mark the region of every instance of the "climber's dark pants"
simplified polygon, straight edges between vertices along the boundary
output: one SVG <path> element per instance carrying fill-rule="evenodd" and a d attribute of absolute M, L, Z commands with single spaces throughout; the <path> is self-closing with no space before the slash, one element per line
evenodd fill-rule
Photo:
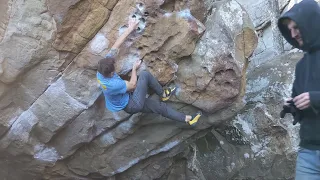
<path fill-rule="evenodd" d="M 130 93 L 130 98 L 128 104 L 125 108 L 124 110 L 128 113 L 132 114 L 140 112 L 147 113 L 156 113 L 161 115 L 167 118 L 178 121 L 185 122 L 185 119 L 186 115 L 177 111 L 173 109 L 169 106 L 166 103 L 154 100 L 150 98 L 146 98 L 148 87 L 152 88 L 156 93 L 158 96 L 162 97 L 163 92 L 163 88 L 150 72 L 146 71 L 142 71 L 139 76 L 136 87 L 133 93 L 131 95 Z"/>

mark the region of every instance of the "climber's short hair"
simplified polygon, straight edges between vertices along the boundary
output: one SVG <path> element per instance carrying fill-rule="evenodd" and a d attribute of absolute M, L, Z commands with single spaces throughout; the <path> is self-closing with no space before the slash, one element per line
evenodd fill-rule
<path fill-rule="evenodd" d="M 115 59 L 112 57 L 106 57 L 104 58 L 100 60 L 99 59 L 98 65 L 98 69 L 97 69 L 99 73 L 103 75 L 104 77 L 108 77 L 112 74 L 111 73 L 115 71 L 115 65 L 114 67 Z"/>

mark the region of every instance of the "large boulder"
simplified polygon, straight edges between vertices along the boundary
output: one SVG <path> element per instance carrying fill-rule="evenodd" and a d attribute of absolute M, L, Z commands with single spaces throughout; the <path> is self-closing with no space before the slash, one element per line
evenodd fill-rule
<path fill-rule="evenodd" d="M 5 167 L 1 173 L 9 167 L 21 167 L 11 179 L 18 179 L 24 177 L 30 179 L 128 179 L 152 179 L 164 177 L 168 174 L 168 179 L 174 179 L 181 171 L 198 176 L 190 170 L 182 170 L 186 161 L 175 162 L 176 157 L 188 152 L 188 143 L 198 137 L 197 133 L 213 125 L 218 125 L 235 115 L 244 104 L 242 100 L 245 93 L 246 71 L 248 60 L 257 44 L 257 38 L 250 20 L 245 10 L 234 0 L 222 1 L 218 3 L 212 2 L 208 8 L 212 10 L 208 13 L 204 1 L 124 0 L 109 0 L 27 1 L 17 0 L 3 8 L 11 10 L 10 18 L 4 24 L 6 31 L 2 34 L 3 39 L 0 43 L 0 114 L 0 150 L 4 161 L 0 165 Z M 135 60 L 142 59 L 144 63 L 142 69 L 146 69 L 156 76 L 163 85 L 175 84 L 178 88 L 177 94 L 169 104 L 188 115 L 201 110 L 206 112 L 196 127 L 191 127 L 184 123 L 175 122 L 154 114 L 139 114 L 131 115 L 124 112 L 112 113 L 105 108 L 105 101 L 96 81 L 96 71 L 97 63 L 107 52 L 115 41 L 127 27 L 128 18 L 134 14 L 145 19 L 139 25 L 139 29 L 130 35 L 128 39 L 120 48 L 120 53 L 116 63 L 116 71 L 121 75 L 128 75 Z M 149 97 L 158 99 L 157 96 Z"/>
<path fill-rule="evenodd" d="M 21 114 L 30 107 L 33 103 L 46 89 L 50 83 L 59 73 L 59 67 L 63 64 L 63 60 L 59 60 L 59 53 L 50 46 L 55 37 L 54 34 L 56 29 L 54 20 L 48 11 L 44 1 L 8 1 L 8 4 L 2 3 L 0 7 L 9 9 L 10 14 L 8 22 L 4 28 L 6 30 L 3 34 L 3 38 L 0 44 L 0 82 L 1 130 L 0 134 L 5 135 Z M 6 7 L 2 5 L 7 5 Z"/>
<path fill-rule="evenodd" d="M 51 43 L 54 37 L 55 28 L 53 19 L 46 10 L 45 1 L 16 1 L 11 5 L 12 10 L 10 21 L 6 27 L 6 31 L 2 41 L 0 44 L 0 67 L 1 71 L 0 77 L 1 83 L 9 84 L 15 81 L 19 75 L 45 59 L 52 58 L 52 50 Z"/>
<path fill-rule="evenodd" d="M 195 147 L 198 151 L 195 158 L 199 163 L 197 167 L 201 170 L 205 178 L 216 177 L 217 180 L 238 179 L 293 179 L 295 167 L 296 153 L 298 149 L 299 137 L 298 133 L 299 125 L 293 125 L 293 117 L 288 113 L 284 119 L 280 119 L 280 113 L 285 98 L 290 97 L 295 65 L 302 57 L 302 53 L 289 53 L 275 58 L 252 71 L 248 73 L 248 81 L 246 98 L 247 104 L 243 110 L 229 122 L 211 130 L 208 134 L 195 142 Z M 194 155 L 190 152 L 190 156 Z"/>
<path fill-rule="evenodd" d="M 192 105 L 210 113 L 216 112 L 229 106 L 239 99 L 243 98 L 246 79 L 245 73 L 248 63 L 248 59 L 256 48 L 258 39 L 255 33 L 253 25 L 247 13 L 237 1 L 226 1 L 221 3 L 215 3 L 211 8 L 211 15 L 208 16 L 205 24 L 206 28 L 206 32 L 199 41 L 195 50 L 190 58 L 179 62 L 179 68 L 176 83 L 178 87 L 177 99 L 182 102 Z"/>
<path fill-rule="evenodd" d="M 1 78 L 0 87 L 1 105 L 1 134 L 6 132 L 17 118 L 23 111 L 21 108 L 24 108 L 32 103 L 44 90 L 51 79 L 51 77 L 59 73 L 55 69 L 60 63 L 57 59 L 57 53 L 50 47 L 50 43 L 53 37 L 54 28 L 52 19 L 49 14 L 44 12 L 45 8 L 43 1 L 34 2 L 30 1 L 26 2 L 23 7 L 21 1 L 15 1 L 12 5 L 8 4 L 9 9 L 11 8 L 12 13 L 9 23 L 5 28 L 6 32 L 2 41 L 0 44 L 0 70 Z M 11 85 L 23 72 L 25 81 L 21 81 L 14 85 Z M 43 64 L 39 65 L 37 69 L 31 69 L 35 65 L 43 62 Z M 46 69 L 51 69 L 51 72 L 45 72 Z M 32 73 L 26 71 L 28 70 L 33 70 Z M 34 84 L 38 84 L 38 86 L 34 86 Z M 20 108 L 17 104 L 21 104 Z"/>

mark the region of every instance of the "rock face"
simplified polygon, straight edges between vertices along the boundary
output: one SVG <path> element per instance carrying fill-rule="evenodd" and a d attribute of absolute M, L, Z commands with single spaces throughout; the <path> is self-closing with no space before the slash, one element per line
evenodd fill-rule
<path fill-rule="evenodd" d="M 252 71 L 248 73 L 247 89 L 246 96 L 247 105 L 235 118 L 221 126 L 213 129 L 204 137 L 195 142 L 195 147 L 198 151 L 196 159 L 199 163 L 198 167 L 202 172 L 206 179 L 213 177 L 219 179 L 294 179 L 295 162 L 299 139 L 298 135 L 299 125 L 294 126 L 292 116 L 288 115 L 283 119 L 280 118 L 280 113 L 284 99 L 290 96 L 293 80 L 295 64 L 301 59 L 303 55 L 299 53 L 290 53 L 276 58 L 264 64 Z"/>
<path fill-rule="evenodd" d="M 9 0 L 2 0 L 0 3 L 1 7 L 0 8 L 0 20 L 1 18 L 0 25 L 0 42 L 1 42 L 3 37 L 6 30 L 7 25 L 8 23 L 11 6 L 11 3 L 13 3 Z"/>
<path fill-rule="evenodd" d="M 243 94 L 242 90 L 244 87 L 244 79 L 249 57 L 251 56 L 257 44 L 257 38 L 252 24 L 248 15 L 242 7 L 235 1 L 229 1 L 218 5 L 213 4 L 211 14 L 207 18 L 206 25 L 207 30 L 200 40 L 193 54 L 191 59 L 179 62 L 179 68 L 177 82 L 179 89 L 177 98 L 181 101 L 199 108 L 207 112 L 213 113 L 229 106 L 237 99 L 242 98 Z"/>
<path fill-rule="evenodd" d="M 258 45 L 258 39 L 249 12 L 235 0 L 214 1 L 204 0 L 71 0 L 64 1 L 58 0 L 2 0 L 0 4 L 0 148 L 1 155 L 0 174 L 6 179 L 117 179 L 121 180 L 128 179 L 210 179 L 213 175 L 220 179 L 260 177 L 264 172 L 249 173 L 250 169 L 245 164 L 263 168 L 271 167 L 270 163 L 274 162 L 271 177 L 291 177 L 292 169 L 288 168 L 286 175 L 278 171 L 277 167 L 284 163 L 291 163 L 294 150 L 289 148 L 294 141 L 294 132 L 263 113 L 273 107 L 270 98 L 278 94 L 272 94 L 264 99 L 257 94 L 269 91 L 264 84 L 260 84 L 258 89 L 252 85 L 259 84 L 254 80 L 259 76 L 251 72 L 247 74 L 250 59 Z M 196 127 L 191 127 L 183 123 L 175 122 L 155 114 L 139 114 L 130 115 L 123 111 L 112 113 L 105 108 L 105 101 L 95 79 L 97 63 L 103 57 L 126 28 L 128 19 L 133 15 L 142 19 L 137 30 L 131 34 L 122 46 L 116 64 L 116 73 L 129 77 L 132 65 L 138 59 L 144 60 L 141 69 L 147 69 L 165 86 L 177 86 L 177 92 L 168 104 L 187 114 L 192 114 L 200 110 L 205 113 Z M 293 73 L 284 72 L 278 77 L 276 73 L 270 83 L 283 82 Z M 244 97 L 249 102 L 261 102 L 255 106 L 245 106 L 246 111 L 240 111 L 245 105 Z M 254 130 L 254 135 L 244 129 L 243 122 L 251 125 Z M 253 154 L 259 161 L 248 160 L 246 153 Z M 238 146 L 231 140 L 235 137 L 234 131 L 239 135 Z M 259 75 L 269 71 L 262 68 L 256 71 Z M 151 94 L 149 98 L 159 99 L 156 95 Z M 275 64 L 271 63 L 267 65 L 269 70 Z M 279 161 L 271 161 L 276 157 L 281 157 Z M 227 170 L 217 170 L 225 165 Z M 288 87 L 276 86 L 282 90 Z M 202 142 L 208 143 L 206 147 L 202 146 Z M 212 166 L 216 167 L 217 171 L 212 171 Z M 288 66 L 293 67 L 294 60 Z M 218 129 L 212 131 L 212 126 Z M 226 121 L 233 118 L 232 122 Z"/>
<path fill-rule="evenodd" d="M 97 0 L 95 1 L 74 1 L 71 2 L 67 1 L 62 1 L 60 5 L 60 3 L 55 1 L 49 1 L 49 9 L 55 16 L 58 21 L 62 18 L 63 20 L 58 28 L 57 37 L 53 43 L 53 47 L 60 51 L 66 51 L 75 53 L 79 53 L 89 41 L 105 23 L 108 20 L 110 13 L 117 2 L 117 0 L 110 1 L 106 0 L 102 1 Z M 65 9 L 60 9 L 61 4 L 65 8 L 69 8 L 66 13 L 64 13 Z M 59 4 L 59 7 L 55 6 L 55 5 Z"/>
<path fill-rule="evenodd" d="M 250 58 L 250 62 L 248 70 L 256 69 L 255 68 L 264 63 L 275 58 L 277 54 L 273 42 L 272 31 L 269 12 L 269 8 L 268 1 L 258 0 L 237 0 L 247 11 L 254 24 L 256 30 L 259 37 L 258 45 L 254 52 L 252 57 Z M 280 14 L 283 14 L 293 7 L 294 4 L 301 2 L 301 0 L 278 0 L 279 4 L 279 8 Z M 289 51 L 293 49 L 293 48 L 288 42 L 283 39 L 284 43 L 284 47 L 285 51 Z M 319 4 L 320 0 L 316 0 Z"/>
<path fill-rule="evenodd" d="M 244 6 L 244 7 L 248 12 L 252 18 L 253 24 L 257 27 L 262 26 L 268 22 L 269 20 L 270 22 L 269 10 L 269 6 L 268 1 L 263 1 L 245 0 L 239 0 L 238 2 Z M 291 0 L 279 0 L 279 7 L 280 9 L 284 9 L 286 6 L 290 1 Z M 297 1 L 295 2 L 293 1 L 291 2 L 298 3 Z"/>

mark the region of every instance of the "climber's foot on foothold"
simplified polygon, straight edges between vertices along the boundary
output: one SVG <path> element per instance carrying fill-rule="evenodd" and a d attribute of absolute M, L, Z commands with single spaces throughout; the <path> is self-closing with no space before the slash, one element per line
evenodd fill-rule
<path fill-rule="evenodd" d="M 161 99 L 162 101 L 166 101 L 170 99 L 171 95 L 175 92 L 176 88 L 177 87 L 172 87 L 170 88 L 171 87 L 164 89 L 164 93 L 162 98 Z"/>
<path fill-rule="evenodd" d="M 188 124 L 192 126 L 195 126 L 196 124 L 199 120 L 202 115 L 202 113 L 201 112 L 197 112 L 197 113 L 191 116 L 191 120 L 187 121 Z"/>

